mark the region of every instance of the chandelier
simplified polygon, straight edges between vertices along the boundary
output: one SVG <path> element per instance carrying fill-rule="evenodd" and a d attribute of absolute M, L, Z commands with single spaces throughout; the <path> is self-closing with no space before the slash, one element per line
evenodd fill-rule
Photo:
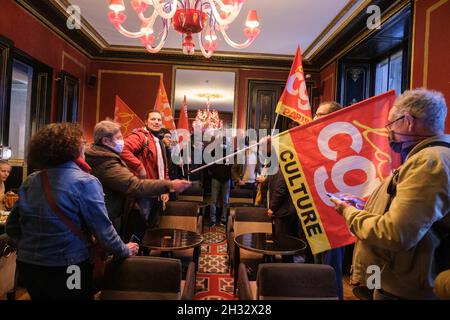
<path fill-rule="evenodd" d="M 220 118 L 217 110 L 210 110 L 210 99 L 211 95 L 208 95 L 207 98 L 206 109 L 198 110 L 196 117 L 192 125 L 195 131 L 196 127 L 197 128 L 203 131 L 210 129 L 216 129 L 221 130 L 223 127 L 223 122 Z"/>
<path fill-rule="evenodd" d="M 124 29 L 123 24 L 126 20 L 124 0 L 110 0 L 108 17 L 110 21 L 121 34 L 130 38 L 139 38 L 147 50 L 151 53 L 158 53 L 164 45 L 167 38 L 170 24 L 182 37 L 182 43 L 183 53 L 190 55 L 194 54 L 195 45 L 192 38 L 192 34 L 198 34 L 198 43 L 202 53 L 206 58 L 210 58 L 218 46 L 217 41 L 218 37 L 216 32 L 220 33 L 227 43 L 232 47 L 238 49 L 246 48 L 253 42 L 260 32 L 258 28 L 259 23 L 256 10 L 249 10 L 246 22 L 246 27 L 243 31 L 247 40 L 242 43 L 235 43 L 227 34 L 227 29 L 239 14 L 246 0 L 131 0 L 131 5 L 141 22 L 141 29 L 135 33 Z M 158 17 L 162 19 L 163 28 L 159 36 L 159 43 L 155 45 L 154 24 Z M 153 6 L 153 13 L 146 17 L 145 13 L 149 6 Z"/>

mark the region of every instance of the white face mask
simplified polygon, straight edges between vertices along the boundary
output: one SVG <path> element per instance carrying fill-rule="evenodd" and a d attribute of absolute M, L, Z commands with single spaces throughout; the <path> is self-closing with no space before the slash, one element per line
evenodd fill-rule
<path fill-rule="evenodd" d="M 116 152 L 116 153 L 121 154 L 123 150 L 124 146 L 124 140 L 122 139 L 118 140 L 115 141 L 115 146 L 111 148 Z"/>

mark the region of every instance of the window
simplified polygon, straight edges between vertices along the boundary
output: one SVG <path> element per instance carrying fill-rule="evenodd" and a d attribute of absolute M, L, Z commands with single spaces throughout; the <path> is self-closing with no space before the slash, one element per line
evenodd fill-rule
<path fill-rule="evenodd" d="M 403 50 L 400 50 L 387 58 L 376 64 L 375 81 L 375 95 L 394 89 L 397 95 L 401 94 L 402 90 L 402 70 L 403 54 Z"/>
<path fill-rule="evenodd" d="M 30 112 L 33 76 L 33 68 L 26 64 L 17 60 L 13 60 L 13 62 L 11 96 L 11 102 L 9 124 L 9 145 L 12 151 L 12 158 L 19 159 L 25 159 L 25 148 L 29 135 L 29 126 Z"/>

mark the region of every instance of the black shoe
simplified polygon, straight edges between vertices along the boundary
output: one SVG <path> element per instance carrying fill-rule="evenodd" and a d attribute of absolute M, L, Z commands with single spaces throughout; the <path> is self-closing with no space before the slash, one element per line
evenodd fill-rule
<path fill-rule="evenodd" d="M 209 227 L 215 227 L 216 226 L 216 222 L 210 222 L 209 225 Z"/>

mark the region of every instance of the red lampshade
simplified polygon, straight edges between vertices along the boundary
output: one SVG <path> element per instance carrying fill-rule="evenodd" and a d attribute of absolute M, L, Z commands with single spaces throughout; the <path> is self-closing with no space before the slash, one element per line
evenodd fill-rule
<path fill-rule="evenodd" d="M 248 14 L 246 22 L 246 26 L 250 28 L 256 28 L 259 26 L 259 22 L 256 10 L 250 10 Z"/>
<path fill-rule="evenodd" d="M 109 9 L 117 12 L 120 11 L 124 11 L 125 9 L 124 3 L 123 0 L 110 0 Z"/>
<path fill-rule="evenodd" d="M 225 12 L 232 12 L 233 10 L 235 1 L 233 0 L 222 0 L 223 6 L 220 8 Z"/>
<path fill-rule="evenodd" d="M 144 12 L 148 7 L 148 4 L 146 3 L 142 0 L 132 0 L 131 4 L 135 12 L 139 14 Z"/>

